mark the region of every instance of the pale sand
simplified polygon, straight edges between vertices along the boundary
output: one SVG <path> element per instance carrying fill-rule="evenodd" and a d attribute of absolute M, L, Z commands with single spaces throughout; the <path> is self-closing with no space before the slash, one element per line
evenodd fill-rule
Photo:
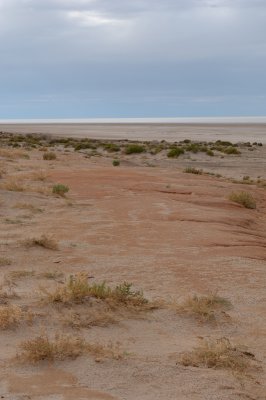
<path fill-rule="evenodd" d="M 99 124 L 77 123 L 54 123 L 52 124 L 0 124 L 0 131 L 19 133 L 43 133 L 58 136 L 71 136 L 76 138 L 87 137 L 97 139 L 109 139 L 118 140 L 122 139 L 135 140 L 156 140 L 177 141 L 187 139 L 203 141 L 228 140 L 232 142 L 259 142 L 266 143 L 266 124 L 194 124 L 152 124 L 148 123 L 144 124 Z"/>

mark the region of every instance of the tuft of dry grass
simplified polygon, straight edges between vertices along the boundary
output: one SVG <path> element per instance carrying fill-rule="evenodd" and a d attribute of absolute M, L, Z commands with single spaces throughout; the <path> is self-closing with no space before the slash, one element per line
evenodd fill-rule
<path fill-rule="evenodd" d="M 59 287 L 52 293 L 46 292 L 48 300 L 51 302 L 68 303 L 82 303 L 90 298 L 94 298 L 102 300 L 114 305 L 120 305 L 138 307 L 143 307 L 147 306 L 148 302 L 143 296 L 142 291 L 132 291 L 132 284 L 124 282 L 124 283 L 113 288 L 107 286 L 105 282 L 99 284 L 95 283 L 91 285 L 88 283 L 86 275 L 82 274 L 71 275 L 68 280 L 64 285 Z"/>
<path fill-rule="evenodd" d="M 9 191 L 21 192 L 25 190 L 25 187 L 18 181 L 13 179 L 9 179 L 9 180 L 2 184 L 1 183 L 1 188 L 6 190 Z"/>
<path fill-rule="evenodd" d="M 239 347 L 233 346 L 228 338 L 221 338 L 217 340 L 205 340 L 197 347 L 190 352 L 183 353 L 180 359 L 180 363 L 185 366 L 203 367 L 219 369 L 228 369 L 234 372 L 241 373 L 246 372 L 252 365 L 252 359 L 254 362 L 255 356 L 246 350 Z"/>
<path fill-rule="evenodd" d="M 223 311 L 228 309 L 232 306 L 229 300 L 219 296 L 214 293 L 212 293 L 206 296 L 199 296 L 195 295 L 187 297 L 181 305 L 177 305 L 177 311 L 184 314 L 193 315 L 203 320 L 208 321 L 215 319 L 215 312 L 219 311 Z"/>
<path fill-rule="evenodd" d="M 82 309 L 68 312 L 69 313 L 64 314 L 63 320 L 63 324 L 72 328 L 77 329 L 86 328 L 90 328 L 94 326 L 98 326 L 105 327 L 111 324 L 117 323 L 118 321 L 113 312 L 109 308 L 105 307 L 100 307 L 98 304 L 98 307 L 90 307 L 89 310 L 87 306 Z"/>
<path fill-rule="evenodd" d="M 49 271 L 39 274 L 39 277 L 42 278 L 48 279 L 50 280 L 54 280 L 58 279 L 63 278 L 64 274 L 62 272 L 58 271 Z"/>
<path fill-rule="evenodd" d="M 51 237 L 43 234 L 41 237 L 37 238 L 32 238 L 26 239 L 23 243 L 25 246 L 30 247 L 39 246 L 45 248 L 45 249 L 58 250 L 58 243 Z"/>
<path fill-rule="evenodd" d="M 35 271 L 31 270 L 14 270 L 16 271 L 11 271 L 8 275 L 11 280 L 16 280 L 20 279 L 33 277 L 35 275 Z"/>
<path fill-rule="evenodd" d="M 4 266 L 8 266 L 11 265 L 11 260 L 5 257 L 0 257 L 0 267 Z"/>
<path fill-rule="evenodd" d="M 232 192 L 229 196 L 229 200 L 242 205 L 246 208 L 251 209 L 256 209 L 256 202 L 252 195 L 250 193 L 243 191 L 239 191 L 241 192 Z"/>
<path fill-rule="evenodd" d="M 35 363 L 39 361 L 48 360 L 48 361 L 63 360 L 69 358 L 74 359 L 86 353 L 98 357 L 106 357 L 118 359 L 122 357 L 116 346 L 111 345 L 105 346 L 97 344 L 90 344 L 80 337 L 73 337 L 61 334 L 56 334 L 52 340 L 46 334 L 42 334 L 34 338 L 23 342 L 19 345 L 22 351 L 17 357 L 22 360 Z"/>
<path fill-rule="evenodd" d="M 4 305 L 0 306 L 0 329 L 5 330 L 10 328 L 14 328 L 22 319 L 23 318 L 23 314 L 21 308 L 18 307 L 13 305 Z"/>
<path fill-rule="evenodd" d="M 32 175 L 33 180 L 38 181 L 44 182 L 45 181 L 48 179 L 48 176 L 46 172 L 42 170 L 38 170 L 40 171 L 35 171 Z"/>

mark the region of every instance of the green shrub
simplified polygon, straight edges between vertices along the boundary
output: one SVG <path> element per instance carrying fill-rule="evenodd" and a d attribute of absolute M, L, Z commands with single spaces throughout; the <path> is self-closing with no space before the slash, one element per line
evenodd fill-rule
<path fill-rule="evenodd" d="M 120 165 L 120 161 L 116 159 L 114 161 L 113 159 L 112 165 L 115 166 L 119 166 Z"/>
<path fill-rule="evenodd" d="M 53 186 L 53 190 L 52 190 L 54 194 L 59 194 L 57 195 L 63 196 L 69 191 L 69 187 L 65 185 L 61 184 L 57 184 Z"/>
<path fill-rule="evenodd" d="M 120 147 L 116 144 L 112 143 L 108 143 L 103 145 L 104 149 L 105 150 L 109 152 L 116 152 L 120 151 Z"/>
<path fill-rule="evenodd" d="M 126 154 L 142 153 L 145 152 L 145 147 L 141 145 L 137 144 L 130 144 L 126 146 L 125 151 Z"/>
<path fill-rule="evenodd" d="M 174 147 L 170 149 L 167 155 L 168 158 L 177 158 L 182 154 L 184 154 L 184 152 L 183 148 L 179 147 Z"/>
<path fill-rule="evenodd" d="M 239 204 L 243 205 L 245 208 L 254 209 L 256 208 L 256 202 L 252 195 L 251 194 L 247 192 L 242 191 L 240 192 L 232 192 L 229 197 L 229 201 L 230 200 Z"/>
<path fill-rule="evenodd" d="M 43 160 L 55 160 L 57 158 L 55 153 L 53 152 L 45 152 L 43 155 Z"/>
<path fill-rule="evenodd" d="M 234 155 L 241 154 L 241 152 L 235 147 L 229 146 L 231 147 L 226 147 L 223 151 L 225 154 L 232 155 L 230 154 Z"/>
<path fill-rule="evenodd" d="M 208 149 L 206 153 L 208 156 L 214 156 L 214 152 L 212 150 Z"/>

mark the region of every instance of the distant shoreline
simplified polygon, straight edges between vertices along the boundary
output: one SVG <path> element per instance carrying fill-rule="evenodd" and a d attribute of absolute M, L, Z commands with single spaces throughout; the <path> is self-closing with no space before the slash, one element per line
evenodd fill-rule
<path fill-rule="evenodd" d="M 114 122 L 110 123 L 82 122 L 77 123 L 73 122 L 41 123 L 18 123 L 2 123 L 0 120 L 0 132 L 7 132 L 17 134 L 28 134 L 32 133 L 39 134 L 48 134 L 52 136 L 83 138 L 88 138 L 102 140 L 124 140 L 151 141 L 155 140 L 159 141 L 163 140 L 171 142 L 187 139 L 198 141 L 206 141 L 227 140 L 233 142 L 260 142 L 266 144 L 266 122 L 254 123 L 239 123 L 234 122 L 214 123 L 203 123 L 189 123 L 181 122 L 177 123 L 141 122 L 130 123 L 126 122 L 120 123 Z"/>

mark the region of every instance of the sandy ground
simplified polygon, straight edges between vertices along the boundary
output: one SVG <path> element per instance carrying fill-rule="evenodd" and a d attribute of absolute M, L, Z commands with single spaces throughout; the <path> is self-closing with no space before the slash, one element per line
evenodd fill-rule
<path fill-rule="evenodd" d="M 0 267 L 2 290 L 15 291 L 18 297 L 7 299 L 8 303 L 17 305 L 35 314 L 30 324 L 23 322 L 13 329 L 1 330 L 0 355 L 0 397 L 9 400 L 81 400 L 85 399 L 148 400 L 236 400 L 243 399 L 264 400 L 266 396 L 266 298 L 265 293 L 266 271 L 266 190 L 257 186 L 233 183 L 227 179 L 204 175 L 184 174 L 183 167 L 190 163 L 207 168 L 237 176 L 247 175 L 247 164 L 250 176 L 265 176 L 265 148 L 256 151 L 209 160 L 196 155 L 194 161 L 183 158 L 176 160 L 154 160 L 154 167 L 144 155 L 123 156 L 120 167 L 113 167 L 109 157 L 87 157 L 81 153 L 56 148 L 57 160 L 44 162 L 42 151 L 34 150 L 28 152 L 29 159 L 20 158 L 16 150 L 10 150 L 10 155 L 0 157 L 0 165 L 2 172 L 0 195 L 0 256 L 10 262 Z M 216 292 L 232 302 L 232 309 L 212 322 L 204 322 L 192 316 L 179 315 L 171 305 L 133 317 L 125 316 L 115 324 L 76 329 L 62 324 L 64 314 L 79 307 L 74 305 L 64 308 L 41 303 L 40 286 L 50 289 L 62 284 L 67 276 L 85 271 L 93 282 L 105 281 L 112 286 L 125 281 L 130 282 L 150 300 L 161 299 L 168 304 L 181 301 L 189 295 Z M 100 359 L 85 354 L 73 360 L 31 363 L 18 361 L 15 357 L 23 340 L 32 338 L 44 331 L 49 335 L 58 332 L 85 337 L 86 341 L 103 344 L 118 343 L 125 356 L 121 359 Z M 192 350 L 203 338 L 216 338 L 227 337 L 232 343 L 244 345 L 254 354 L 260 368 L 252 370 L 248 376 L 235 376 L 229 370 L 184 366 L 178 362 L 181 353 Z M 257 203 L 257 209 L 247 209 L 228 200 L 230 192 L 244 190 L 253 194 Z M 58 242 L 59 250 L 51 250 L 39 247 L 25 247 L 23 240 L 49 234 Z M 70 190 L 65 199 L 51 194 L 51 188 L 56 182 L 68 185 Z M 7 190 L 5 184 L 11 180 L 19 182 L 26 189 L 20 192 Z M 43 275 L 46 271 L 59 272 L 65 275 L 55 280 L 45 279 Z M 32 271 L 29 275 L 19 276 L 16 271 Z"/>
<path fill-rule="evenodd" d="M 127 138 L 129 140 L 156 140 L 177 141 L 186 139 L 197 140 L 215 141 L 220 139 L 235 142 L 245 142 L 249 141 L 266 143 L 266 124 L 214 124 L 210 123 L 206 124 L 148 124 L 88 124 L 84 123 L 74 124 L 70 123 L 66 124 L 61 123 L 53 124 L 0 124 L 0 131 L 19 133 L 42 133 L 68 137 L 71 136 L 76 138 L 85 137 L 100 139 L 106 139 L 119 140 Z"/>

